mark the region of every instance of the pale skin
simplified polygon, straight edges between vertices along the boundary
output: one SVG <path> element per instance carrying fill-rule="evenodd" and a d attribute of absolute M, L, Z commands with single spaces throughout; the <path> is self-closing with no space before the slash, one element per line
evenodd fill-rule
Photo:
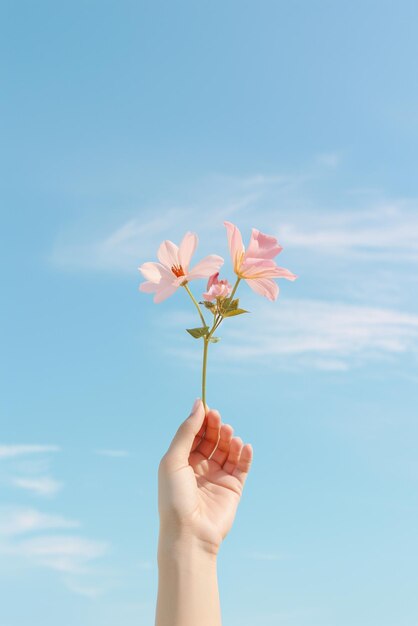
<path fill-rule="evenodd" d="M 227 424 L 223 424 L 219 412 L 206 407 L 206 412 L 201 401 L 197 399 L 190 415 L 179 428 L 167 452 L 160 463 L 159 474 L 159 499 L 160 531 L 158 551 L 159 580 L 156 616 L 156 626 L 221 626 L 221 616 L 216 567 L 219 547 L 232 526 L 252 460 L 253 452 L 250 444 L 244 444 L 240 437 L 233 436 L 233 428 Z"/>

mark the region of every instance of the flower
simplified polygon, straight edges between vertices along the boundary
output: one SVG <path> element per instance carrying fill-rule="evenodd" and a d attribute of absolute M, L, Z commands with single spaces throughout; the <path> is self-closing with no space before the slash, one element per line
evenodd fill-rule
<path fill-rule="evenodd" d="M 274 282 L 273 278 L 285 278 L 293 281 L 298 277 L 286 269 L 277 266 L 273 259 L 283 250 L 276 238 L 262 233 L 253 227 L 248 248 L 244 247 L 240 230 L 232 223 L 225 220 L 224 224 L 227 230 L 228 242 L 234 269 L 238 277 L 245 280 L 255 292 L 273 301 L 277 298 L 279 291 L 278 285 Z"/>
<path fill-rule="evenodd" d="M 198 243 L 198 238 L 195 233 L 187 232 L 184 236 L 179 246 L 168 240 L 163 241 L 158 249 L 157 256 L 160 262 L 146 262 L 138 268 L 146 280 L 139 288 L 142 292 L 155 293 L 154 302 L 158 303 L 163 301 L 175 292 L 181 286 L 194 279 L 209 277 L 221 267 L 224 261 L 222 257 L 215 255 L 209 255 L 196 264 L 193 269 L 189 271 L 189 265 Z"/>
<path fill-rule="evenodd" d="M 226 279 L 218 280 L 219 272 L 214 273 L 216 274 L 211 275 L 208 281 L 207 286 L 207 291 L 203 294 L 204 300 L 211 301 L 217 298 L 224 298 L 229 296 L 231 292 L 232 287 Z"/>

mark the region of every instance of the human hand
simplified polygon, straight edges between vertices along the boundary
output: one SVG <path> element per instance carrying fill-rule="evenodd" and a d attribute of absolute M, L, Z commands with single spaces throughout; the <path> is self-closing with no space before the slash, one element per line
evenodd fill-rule
<path fill-rule="evenodd" d="M 233 437 L 233 428 L 227 424 L 222 424 L 220 415 L 218 411 L 207 408 L 206 415 L 201 400 L 196 400 L 190 415 L 180 426 L 167 452 L 161 460 L 159 471 L 159 507 L 161 526 L 164 535 L 173 538 L 186 536 L 196 540 L 210 553 L 216 554 L 222 541 L 231 528 L 251 464 L 253 454 L 251 444 L 244 445 L 240 437 Z"/>

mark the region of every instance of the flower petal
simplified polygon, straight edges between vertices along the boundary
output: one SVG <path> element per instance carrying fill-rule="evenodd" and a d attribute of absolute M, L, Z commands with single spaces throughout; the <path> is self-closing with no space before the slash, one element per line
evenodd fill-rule
<path fill-rule="evenodd" d="M 209 291 L 209 290 L 213 284 L 217 284 L 218 280 L 219 272 L 217 272 L 209 276 L 207 287 L 207 291 Z"/>
<path fill-rule="evenodd" d="M 144 278 L 150 281 L 155 283 L 159 283 L 162 277 L 167 275 L 167 269 L 162 265 L 158 263 L 154 262 L 147 262 L 138 267 L 139 271 L 143 274 Z"/>
<path fill-rule="evenodd" d="M 245 256 L 245 258 L 249 258 L 272 259 L 282 251 L 282 248 L 275 237 L 262 233 L 253 227 L 250 240 Z"/>
<path fill-rule="evenodd" d="M 165 284 L 162 288 L 158 290 L 154 298 L 154 303 L 159 303 L 166 299 L 170 296 L 178 289 L 178 285 L 172 283 L 170 284 L 165 283 Z"/>
<path fill-rule="evenodd" d="M 197 247 L 198 241 L 198 237 L 195 233 L 187 232 L 184 236 L 180 244 L 178 251 L 178 256 L 179 262 L 185 273 L 187 273 L 191 258 L 195 251 Z"/>
<path fill-rule="evenodd" d="M 294 280 L 298 277 L 285 268 L 278 267 L 273 260 L 265 259 L 255 259 L 246 259 L 241 266 L 240 273 L 242 277 L 246 279 L 267 278 L 285 278 L 289 280 Z"/>
<path fill-rule="evenodd" d="M 224 259 L 217 255 L 209 255 L 198 262 L 194 268 L 184 277 L 188 280 L 208 277 L 217 272 L 224 263 Z"/>
<path fill-rule="evenodd" d="M 160 284 L 148 281 L 147 282 L 141 283 L 139 286 L 139 290 L 146 293 L 154 293 L 159 290 L 159 285 Z"/>
<path fill-rule="evenodd" d="M 290 271 L 288 269 L 277 266 L 276 267 L 274 271 L 274 277 L 277 278 L 284 278 L 288 280 L 293 281 L 297 279 L 298 277 Z"/>
<path fill-rule="evenodd" d="M 259 278 L 246 281 L 253 291 L 262 296 L 263 296 L 272 301 L 276 300 L 278 296 L 279 292 L 279 286 L 272 280 L 265 278 Z"/>
<path fill-rule="evenodd" d="M 231 222 L 225 221 L 224 224 L 227 230 L 227 234 L 229 247 L 234 269 L 236 273 L 238 272 L 242 257 L 245 250 L 243 243 L 241 234 L 239 229 L 233 224 Z"/>
<path fill-rule="evenodd" d="M 178 252 L 178 246 L 169 240 L 164 240 L 161 244 L 158 250 L 157 255 L 160 262 L 169 270 L 174 266 L 178 267 L 180 264 Z"/>

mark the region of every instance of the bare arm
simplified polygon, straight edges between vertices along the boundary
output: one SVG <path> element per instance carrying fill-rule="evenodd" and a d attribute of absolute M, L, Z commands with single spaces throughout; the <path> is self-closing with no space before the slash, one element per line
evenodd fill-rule
<path fill-rule="evenodd" d="M 159 582 L 156 618 L 156 626 L 221 626 L 221 619 L 216 566 L 219 547 L 232 525 L 252 459 L 252 448 L 238 437 L 233 437 L 233 427 L 221 423 L 221 416 L 217 411 L 207 409 L 206 417 L 202 403 L 199 399 L 194 405 L 191 414 L 178 430 L 167 452 L 160 463 L 159 476 L 159 497 L 160 531 L 158 552 Z"/>

